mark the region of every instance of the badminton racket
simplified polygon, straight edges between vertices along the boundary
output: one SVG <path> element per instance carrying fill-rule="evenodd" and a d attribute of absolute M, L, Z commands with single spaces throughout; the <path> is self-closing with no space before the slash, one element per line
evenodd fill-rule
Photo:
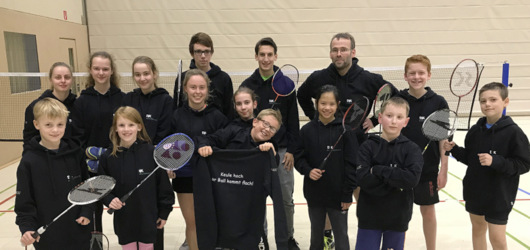
<path fill-rule="evenodd" d="M 46 225 L 39 228 L 36 232 L 32 234 L 32 237 L 36 239 L 40 235 L 41 235 L 45 232 L 47 228 L 63 215 L 67 213 L 70 209 L 77 205 L 86 205 L 95 202 L 99 200 L 111 192 L 115 185 L 115 179 L 109 176 L 103 175 L 91 177 L 70 191 L 67 198 L 72 205 L 65 210 Z"/>
<path fill-rule="evenodd" d="M 456 117 L 456 113 L 448 109 L 443 109 L 434 112 L 427 117 L 423 123 L 422 128 L 422 133 L 429 141 L 423 150 L 422 155 L 426 151 L 432 141 L 441 141 L 446 139 L 453 135 L 455 131 L 454 124 L 450 124 Z"/>
<path fill-rule="evenodd" d="M 177 105 L 179 105 L 181 89 L 182 77 L 182 61 L 183 60 L 179 59 L 177 69 L 177 90 L 176 101 Z"/>
<path fill-rule="evenodd" d="M 458 101 L 455 112 L 457 115 L 453 119 L 451 127 L 454 127 L 458 118 L 458 113 L 462 97 L 466 96 L 473 91 L 476 87 L 478 83 L 479 75 L 478 65 L 476 61 L 472 59 L 464 59 L 457 64 L 452 73 L 450 78 L 449 87 L 451 92 L 454 96 L 458 97 Z M 448 141 L 452 141 L 452 136 L 450 136 Z M 449 152 L 445 151 L 445 155 L 448 156 Z"/>
<path fill-rule="evenodd" d="M 186 165 L 191 158 L 194 152 L 194 144 L 191 138 L 185 134 L 181 133 L 175 133 L 163 139 L 155 148 L 153 153 L 155 162 L 157 163 L 157 167 L 134 188 L 122 197 L 120 198 L 121 202 L 125 202 L 142 184 L 160 168 L 171 171 L 177 170 Z M 116 210 L 110 208 L 106 211 L 111 214 Z"/>
<path fill-rule="evenodd" d="M 389 99 L 391 98 L 392 93 L 392 89 L 389 83 L 385 84 L 379 89 L 375 99 L 374 101 L 374 105 L 373 110 L 375 118 L 376 117 L 379 115 L 382 105 Z"/>
<path fill-rule="evenodd" d="M 271 107 L 272 109 L 276 103 L 277 99 L 281 96 L 283 97 L 291 95 L 295 90 L 298 83 L 299 77 L 299 73 L 296 67 L 290 64 L 286 64 L 279 68 L 272 77 L 272 81 L 271 85 L 273 90 L 277 95 Z"/>
<path fill-rule="evenodd" d="M 327 161 L 333 151 L 345 133 L 349 130 L 355 130 L 361 125 L 365 118 L 368 110 L 369 104 L 369 99 L 364 96 L 352 103 L 346 111 L 343 117 L 342 123 L 343 131 L 329 152 L 320 165 L 318 169 L 324 169 Z"/>

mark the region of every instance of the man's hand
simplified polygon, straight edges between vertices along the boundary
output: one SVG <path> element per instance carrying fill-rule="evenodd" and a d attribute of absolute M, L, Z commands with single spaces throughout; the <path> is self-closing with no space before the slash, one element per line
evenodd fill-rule
<path fill-rule="evenodd" d="M 294 157 L 292 153 L 286 152 L 284 156 L 283 162 L 285 170 L 290 171 L 293 169 L 294 165 Z"/>

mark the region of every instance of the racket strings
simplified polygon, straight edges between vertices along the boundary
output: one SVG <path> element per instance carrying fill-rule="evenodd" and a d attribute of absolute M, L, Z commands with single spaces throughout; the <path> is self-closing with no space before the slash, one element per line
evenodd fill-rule
<path fill-rule="evenodd" d="M 361 124 L 364 120 L 368 106 L 368 102 L 369 102 L 368 98 L 363 96 L 362 98 L 354 102 L 353 106 L 345 113 L 344 121 L 344 125 L 347 125 L 351 127 L 351 129 L 355 129 L 361 125 Z"/>
<path fill-rule="evenodd" d="M 299 73 L 296 67 L 288 64 L 281 67 L 274 75 L 272 81 L 272 86 L 273 90 L 277 95 L 282 96 L 287 96 L 291 94 L 295 89 L 299 79 Z"/>
<path fill-rule="evenodd" d="M 458 64 L 454 71 L 451 77 L 450 84 L 450 88 L 454 95 L 459 96 L 463 96 L 469 93 L 474 89 L 477 82 L 478 76 L 478 66 L 476 62 L 472 60 L 464 60 Z"/>
<path fill-rule="evenodd" d="M 68 198 L 71 203 L 76 204 L 86 203 L 86 204 L 94 202 L 98 200 L 107 194 L 113 189 L 115 184 L 115 180 L 111 177 L 107 176 L 98 176 L 90 179 L 80 185 L 76 188 L 70 192 Z"/>
<path fill-rule="evenodd" d="M 422 129 L 423 134 L 429 139 L 435 141 L 440 141 L 446 139 L 451 135 L 452 135 L 454 131 L 453 127 L 455 122 L 453 122 L 456 117 L 452 111 L 446 110 L 439 110 L 429 116 L 424 122 Z"/>
<path fill-rule="evenodd" d="M 154 153 L 154 157 L 157 164 L 165 169 L 171 170 L 175 170 L 183 166 L 190 159 L 193 154 L 194 150 L 194 144 L 192 140 L 187 136 L 182 134 L 178 134 L 165 139 L 159 143 Z"/>

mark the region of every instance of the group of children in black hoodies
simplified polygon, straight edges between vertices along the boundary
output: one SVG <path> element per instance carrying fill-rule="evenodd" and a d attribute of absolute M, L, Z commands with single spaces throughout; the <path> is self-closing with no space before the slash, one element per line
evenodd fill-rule
<path fill-rule="evenodd" d="M 515 200 L 519 177 L 530 170 L 529 142 L 522 130 L 502 110 L 509 104 L 508 91 L 504 85 L 495 82 L 484 85 L 479 91 L 479 102 L 484 116 L 467 133 L 464 148 L 448 141 L 432 142 L 421 136 L 421 125 L 430 112 L 449 107 L 444 98 L 425 86 L 431 75 L 430 62 L 426 56 L 416 55 L 407 59 L 404 76 L 410 87 L 400 92 L 393 88 L 394 97 L 384 103 L 378 116 L 367 120 L 360 129 L 347 131 L 335 147 L 331 146 L 343 132 L 341 117 L 343 110 L 353 102 L 346 93 L 365 95 L 372 101 L 382 79 L 350 64 L 355 55 L 353 37 L 340 35 L 332 39 L 330 55 L 333 62 L 328 71 L 343 76 L 364 79 L 375 83 L 368 89 L 342 78 L 340 85 L 326 85 L 318 79 L 326 79 L 326 70 L 314 72 L 300 88 L 298 99 L 305 113 L 313 119 L 299 130 L 290 120 L 297 112 L 294 96 L 280 99 L 279 111 L 267 109 L 271 104 L 268 95 L 260 102 L 253 90 L 274 96 L 269 84 L 264 91 L 264 69 L 275 71 L 276 47 L 269 44 L 256 46 L 256 59 L 261 67 L 229 98 L 239 117 L 229 123 L 233 113 L 223 111 L 225 97 L 214 94 L 225 90 L 214 91 L 213 106 L 208 101 L 211 87 L 208 75 L 200 67 L 212 67 L 208 60 L 201 60 L 213 53 L 213 47 L 190 42 L 190 54 L 194 55 L 193 67 L 185 73 L 181 91 L 182 101 L 173 112 L 173 101 L 166 90 L 155 86 L 159 71 L 149 57 L 137 57 L 132 64 L 133 76 L 139 88 L 125 95 L 119 88 L 116 70 L 111 56 L 105 52 L 95 52 L 90 59 L 88 85 L 77 100 L 69 91 L 73 73 L 68 65 L 56 62 L 50 70 L 51 89 L 27 108 L 24 130 L 24 153 L 17 172 L 16 222 L 22 234 L 22 245 L 34 244 L 37 249 L 89 249 L 90 232 L 95 223 L 95 230 L 101 231 L 101 210 L 98 217 L 93 215 L 98 205 L 77 206 L 44 234 L 35 239 L 30 235 L 39 227 L 46 224 L 69 205 L 66 198 L 68 191 L 88 177 L 87 167 L 97 174 L 109 175 L 117 179 L 117 186 L 101 203 L 115 210 L 114 228 L 123 249 L 154 249 L 154 242 L 160 243 L 159 237 L 175 201 L 175 190 L 186 224 L 186 240 L 191 250 L 198 247 L 193 200 L 193 168 L 198 157 L 207 157 L 214 153 L 213 148 L 273 150 L 277 163 L 296 168 L 304 177 L 304 195 L 307 201 L 311 226 L 311 249 L 324 249 L 324 232 L 327 217 L 335 234 L 335 249 L 349 249 L 348 226 L 348 210 L 356 197 L 358 224 L 356 249 L 403 249 L 413 204 L 419 204 L 424 221 L 424 232 L 428 250 L 436 246 L 436 220 L 434 204 L 439 202 L 437 191 L 445 186 L 447 181 L 447 151 L 468 167 L 464 181 L 464 197 L 473 227 L 473 246 L 477 249 L 485 249 L 487 229 L 494 249 L 506 249 L 506 224 Z M 165 173 L 160 171 L 125 203 L 119 199 L 156 167 L 153 156 L 154 145 L 173 132 L 180 132 L 196 138 L 198 152 L 188 164 L 178 171 Z M 382 126 L 382 135 L 364 138 L 362 134 L 376 123 Z M 99 152 L 96 158 L 85 161 L 82 148 Z M 288 242 L 279 242 L 277 246 L 292 246 L 292 230 L 288 228 Z M 330 150 L 331 155 L 324 169 L 318 167 Z M 292 191 L 288 191 L 285 203 L 286 208 L 292 200 Z M 261 53 L 261 46 L 271 49 L 271 55 Z M 432 144 L 422 156 L 421 149 L 428 143 Z M 314 108 L 306 102 L 315 98 Z M 198 32 L 196 40 L 205 35 Z M 167 175 L 172 179 L 173 191 Z"/>

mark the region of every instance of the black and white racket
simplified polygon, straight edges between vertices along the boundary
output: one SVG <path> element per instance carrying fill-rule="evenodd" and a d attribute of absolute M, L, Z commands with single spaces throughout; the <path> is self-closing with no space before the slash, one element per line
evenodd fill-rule
<path fill-rule="evenodd" d="M 188 136 L 182 133 L 175 133 L 165 138 L 158 144 L 154 150 L 154 159 L 158 166 L 145 178 L 134 188 L 122 197 L 119 199 L 124 203 L 138 187 L 139 187 L 151 176 L 160 168 L 172 171 L 177 170 L 186 165 L 191 158 L 193 154 L 194 150 L 194 143 L 192 139 Z M 106 211 L 111 214 L 116 210 L 110 208 Z"/>
<path fill-rule="evenodd" d="M 32 234 L 33 238 L 37 238 L 38 236 L 43 234 L 49 226 L 63 215 L 67 213 L 70 209 L 77 205 L 86 205 L 98 201 L 112 191 L 115 185 L 115 179 L 109 176 L 103 175 L 92 177 L 77 186 L 69 192 L 67 199 L 72 205 L 65 210 L 46 225 L 39 228 L 36 232 Z"/>
<path fill-rule="evenodd" d="M 390 85 L 389 83 L 385 84 L 379 89 L 375 99 L 374 102 L 373 109 L 374 115 L 376 118 L 379 114 L 382 106 L 387 100 L 391 98 L 392 93 L 392 89 Z"/>
<path fill-rule="evenodd" d="M 362 97 L 352 103 L 346 111 L 343 117 L 342 123 L 343 131 L 329 152 L 320 165 L 318 169 L 324 169 L 326 163 L 331 154 L 344 135 L 348 130 L 354 130 L 358 128 L 363 122 L 366 116 L 368 110 L 369 104 L 369 99 L 363 95 Z"/>
<path fill-rule="evenodd" d="M 455 112 L 457 114 L 454 118 L 452 122 L 453 125 L 450 127 L 454 127 L 458 118 L 457 118 L 461 100 L 463 97 L 471 93 L 476 87 L 478 83 L 479 76 L 479 72 L 478 65 L 476 61 L 472 59 L 464 59 L 457 64 L 453 71 L 451 75 L 449 86 L 451 92 L 454 96 L 458 97 L 458 101 Z M 450 136 L 448 141 L 452 141 L 452 136 Z M 449 152 L 445 152 L 445 155 L 449 156 Z"/>
<path fill-rule="evenodd" d="M 176 85 L 177 90 L 176 101 L 177 105 L 178 105 L 180 98 L 181 91 L 182 75 L 182 61 L 183 60 L 179 59 L 177 69 L 177 87 Z"/>
<path fill-rule="evenodd" d="M 271 107 L 272 109 L 276 103 L 277 99 L 281 96 L 283 97 L 291 95 L 295 90 L 298 83 L 299 77 L 299 73 L 296 67 L 290 64 L 285 64 L 275 72 L 274 76 L 273 74 L 271 85 L 273 90 L 277 95 Z"/>
<path fill-rule="evenodd" d="M 456 117 L 456 113 L 448 109 L 443 109 L 434 112 L 427 117 L 422 126 L 422 132 L 425 137 L 429 139 L 429 141 L 423 150 L 422 155 L 426 151 L 432 141 L 441 141 L 447 139 L 454 134 L 455 130 L 454 125 L 456 124 L 451 123 Z"/>

